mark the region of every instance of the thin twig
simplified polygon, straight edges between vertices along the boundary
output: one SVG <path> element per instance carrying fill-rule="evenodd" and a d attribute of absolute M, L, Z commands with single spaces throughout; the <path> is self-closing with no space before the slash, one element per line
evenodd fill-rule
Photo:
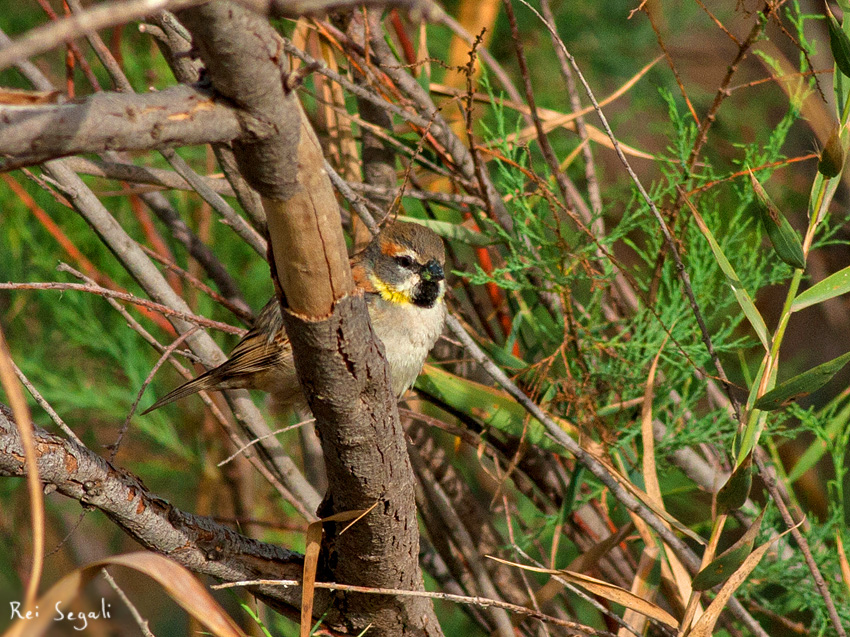
<path fill-rule="evenodd" d="M 167 189 L 187 191 L 194 191 L 193 187 L 183 177 L 171 170 L 137 165 L 129 163 L 96 161 L 85 157 L 68 157 L 65 161 L 76 172 L 105 178 L 143 184 L 148 184 Z M 224 196 L 235 196 L 232 188 L 226 180 L 219 178 L 204 177 L 200 178 L 215 192 Z"/>
<path fill-rule="evenodd" d="M 96 285 L 59 282 L 41 282 L 39 283 L 0 283 L 0 290 L 48 290 L 65 291 L 69 290 L 86 292 L 105 297 L 114 298 L 155 311 L 167 316 L 171 316 L 193 324 L 208 328 L 216 329 L 228 333 L 243 336 L 247 330 L 195 315 L 175 310 L 161 304 L 129 294 L 115 291 Z M 60 265 L 57 269 L 63 269 Z"/>
<path fill-rule="evenodd" d="M 517 552 L 518 547 L 515 536 L 513 526 L 513 522 L 510 510 L 510 502 L 506 493 L 502 492 L 502 504 L 504 509 L 506 526 L 511 547 Z M 528 572 L 524 569 L 517 569 L 525 587 L 529 602 L 536 612 L 541 612 L 538 598 L 529 581 Z M 541 627 L 546 637 L 551 637 L 546 625 L 542 622 Z"/>
<path fill-rule="evenodd" d="M 691 172 L 696 164 L 702 148 L 707 139 L 708 132 L 715 120 L 720 107 L 730 93 L 728 89 L 732 78 L 737 71 L 739 65 L 750 49 L 761 35 L 768 16 L 774 8 L 771 0 L 766 0 L 763 12 L 759 12 L 756 20 L 747 37 L 740 45 L 733 61 L 728 65 L 726 74 L 716 92 L 711 106 L 699 126 L 697 137 L 693 145 L 685 166 L 686 177 L 690 177 Z"/>
<path fill-rule="evenodd" d="M 577 89 L 574 77 L 563 51 L 558 44 L 560 38 L 554 28 L 555 19 L 551 9 L 549 0 L 541 0 L 541 7 L 544 18 L 552 28 L 549 29 L 561 72 L 565 80 L 572 110 L 576 117 L 575 121 L 578 134 L 582 142 L 582 152 L 585 162 L 585 174 L 588 196 L 595 219 L 585 219 L 595 233 L 601 236 L 605 233 L 604 223 L 601 216 L 602 210 L 602 202 L 592 149 L 589 140 L 588 132 L 584 117 L 580 114 L 582 110 L 581 101 Z"/>
<path fill-rule="evenodd" d="M 126 77 L 117 61 L 114 57 L 96 31 L 92 31 L 86 34 L 87 40 L 101 63 L 107 71 L 112 79 L 117 91 L 122 92 L 133 92 L 132 86 Z M 80 14 L 85 11 L 79 0 L 65 0 L 73 14 Z"/>
<path fill-rule="evenodd" d="M 158 192 L 143 193 L 140 196 L 154 213 L 168 228 L 175 239 L 183 244 L 190 256 L 195 259 L 218 288 L 221 294 L 233 304 L 248 308 L 238 284 L 232 276 L 217 257 L 213 250 L 208 246 L 193 232 L 164 195 Z"/>
<path fill-rule="evenodd" d="M 295 429 L 300 428 L 305 425 L 315 422 L 315 418 L 310 418 L 300 422 L 271 432 L 260 438 L 256 438 L 241 446 L 232 454 L 217 464 L 219 468 L 230 462 L 237 457 L 245 453 L 247 449 L 268 437 L 275 436 L 289 431 Z"/>
<path fill-rule="evenodd" d="M 326 159 L 325 162 L 325 169 L 334 187 L 351 205 L 357 214 L 359 218 L 374 236 L 378 233 L 379 229 L 372 215 L 368 210 L 361 196 L 354 192 L 347 181 L 344 180 L 334 169 Z"/>
<path fill-rule="evenodd" d="M 316 59 L 296 47 L 288 40 L 284 39 L 284 48 L 286 52 L 298 58 L 309 65 L 315 65 L 316 72 L 321 74 L 336 82 L 348 91 L 357 97 L 370 102 L 421 128 L 429 127 L 429 120 L 415 113 L 401 108 L 391 103 L 376 93 L 354 83 L 347 78 L 327 67 L 326 63 Z"/>
<path fill-rule="evenodd" d="M 231 312 L 245 323 L 249 325 L 253 323 L 255 315 L 245 301 L 234 302 L 218 293 L 189 272 L 143 245 L 142 248 L 146 254 L 172 272 L 177 274 L 194 288 L 202 292 Z"/>
<path fill-rule="evenodd" d="M 386 188 L 358 182 L 347 182 L 350 188 L 355 191 L 361 191 L 368 194 L 386 195 L 392 198 L 403 197 L 425 201 L 432 201 L 449 206 L 474 206 L 480 208 L 487 206 L 484 201 L 478 197 L 467 195 L 438 192 L 407 188 L 403 190 L 399 188 Z"/>
<path fill-rule="evenodd" d="M 793 518 L 776 486 L 776 478 L 774 470 L 765 463 L 762 454 L 754 453 L 755 458 L 759 473 L 778 508 L 786 526 L 791 532 L 803 555 L 805 561 L 811 573 L 814 583 L 826 606 L 831 621 L 839 637 L 846 637 L 847 633 L 843 626 L 839 615 L 826 583 L 817 565 L 808 542 L 799 529 L 799 524 Z"/>
<path fill-rule="evenodd" d="M 552 574 L 552 578 L 564 587 L 580 597 L 595 608 L 600 614 L 609 618 L 615 623 L 634 635 L 640 635 L 637 631 L 626 623 L 623 618 L 614 613 L 598 600 L 571 583 L 556 574 Z M 539 568 L 547 568 L 544 564 L 534 559 L 525 551 L 520 547 L 514 543 L 512 547 L 518 554 Z"/>
<path fill-rule="evenodd" d="M 578 202 L 574 200 L 580 197 L 576 191 L 568 187 L 565 173 L 560 169 L 558 160 L 548 138 L 543 129 L 543 124 L 538 113 L 534 92 L 516 17 L 510 0 L 502 0 L 510 25 L 512 38 L 524 88 L 526 99 L 537 134 L 536 139 L 551 173 L 557 183 L 564 201 L 578 208 Z M 554 33 L 554 28 L 547 24 L 550 28 L 550 33 Z M 590 219 L 585 219 L 586 224 Z"/>
<path fill-rule="evenodd" d="M 115 442 L 108 446 L 110 451 L 108 459 L 110 463 L 114 461 L 124 436 L 129 428 L 130 422 L 147 387 L 153 379 L 159 369 L 162 365 L 183 342 L 193 334 L 199 328 L 195 327 L 181 334 L 170 344 L 166 347 L 141 386 L 126 418 L 120 429 Z"/>
<path fill-rule="evenodd" d="M 205 201 L 224 218 L 226 225 L 230 226 L 256 253 L 266 259 L 267 247 L 265 239 L 254 229 L 217 193 L 210 188 L 173 149 L 160 150 L 161 155 L 166 159 L 180 176 L 184 178 Z"/>
<path fill-rule="evenodd" d="M 17 365 L 12 360 L 12 366 L 18 378 L 31 395 L 36 402 L 48 415 L 58 427 L 79 444 L 84 444 L 70 427 L 64 421 L 27 378 Z"/>
<path fill-rule="evenodd" d="M 457 173 L 428 159 L 402 143 L 392 135 L 375 125 L 358 116 L 325 101 L 320 95 L 309 93 L 317 102 L 334 109 L 338 116 L 351 121 L 355 123 L 363 129 L 367 129 L 400 154 L 407 156 L 436 174 L 441 175 L 466 188 L 474 191 L 476 187 L 475 182 L 468 180 Z M 302 91 L 308 92 L 303 87 Z M 422 127 L 425 131 L 428 127 Z"/>
<path fill-rule="evenodd" d="M 616 637 L 611 633 L 591 628 L 575 622 L 571 622 L 540 613 L 529 608 L 497 600 L 474 596 L 467 596 L 436 592 L 407 590 L 387 588 L 378 588 L 341 584 L 329 582 L 315 582 L 314 587 L 322 589 L 380 595 L 420 597 L 479 606 L 485 608 L 489 607 L 503 609 L 515 613 L 525 615 L 575 632 L 571 634 L 590 635 L 601 637 Z M 262 585 L 287 587 L 292 586 L 301 586 L 301 581 L 292 579 L 283 579 L 279 580 L 247 580 L 218 584 L 211 587 L 215 590 L 246 586 Z"/>
<path fill-rule="evenodd" d="M 127 607 L 139 628 L 142 633 L 143 637 L 155 637 L 149 627 L 149 622 L 141 614 L 133 603 L 120 587 L 105 567 L 100 571 L 108 583 Z"/>
<path fill-rule="evenodd" d="M 520 94 L 514 85 L 509 75 L 505 70 L 485 47 L 479 47 L 478 53 L 482 60 L 490 67 L 494 74 L 502 85 L 511 100 L 518 102 L 522 101 Z M 438 22 L 445 25 L 456 35 L 462 39 L 471 47 L 475 41 L 475 37 L 471 34 L 459 23 L 454 18 L 447 14 L 441 14 L 438 18 Z"/>
<path fill-rule="evenodd" d="M 135 331 L 159 353 L 165 352 L 165 347 L 136 320 L 123 305 L 113 298 L 108 297 L 104 297 L 107 302 L 117 311 L 122 315 L 127 322 L 129 327 Z M 58 267 L 62 267 L 62 271 L 65 271 L 91 285 L 97 285 L 94 280 L 70 266 L 60 262 Z M 188 350 L 178 352 L 194 363 L 201 363 L 200 358 Z M 176 364 L 180 373 L 180 369 L 184 369 L 172 357 L 171 362 Z"/>

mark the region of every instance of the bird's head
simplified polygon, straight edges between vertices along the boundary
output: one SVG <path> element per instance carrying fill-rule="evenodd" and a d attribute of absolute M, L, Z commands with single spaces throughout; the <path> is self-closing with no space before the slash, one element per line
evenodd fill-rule
<path fill-rule="evenodd" d="M 445 291 L 445 247 L 441 238 L 429 229 L 418 224 L 397 221 L 385 227 L 371 242 L 366 249 L 354 258 L 352 269 L 357 284 L 367 291 L 375 292 L 388 301 L 401 304 L 411 304 L 428 309 L 442 301 Z"/>

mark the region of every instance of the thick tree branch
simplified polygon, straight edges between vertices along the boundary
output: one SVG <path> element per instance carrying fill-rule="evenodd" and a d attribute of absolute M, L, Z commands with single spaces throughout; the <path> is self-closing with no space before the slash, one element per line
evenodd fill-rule
<path fill-rule="evenodd" d="M 242 125 L 233 109 L 217 100 L 208 92 L 192 86 L 181 85 L 161 91 L 143 94 L 97 93 L 81 101 L 57 105 L 28 107 L 0 106 L 0 154 L 15 157 L 0 165 L 5 170 L 71 154 L 112 150 L 143 150 L 230 140 L 241 134 Z M 23 158 L 21 149 L 27 149 Z"/>
<path fill-rule="evenodd" d="M 208 518 L 184 512 L 151 493 L 137 477 L 113 465 L 84 446 L 37 428 L 34 432 L 38 457 L 39 476 L 48 492 L 54 490 L 80 502 L 83 506 L 100 510 L 131 537 L 147 548 L 167 556 L 193 571 L 231 582 L 249 578 L 299 576 L 304 560 L 300 554 L 246 537 Z M 26 475 L 22 444 L 10 410 L 0 403 L 0 476 L 19 477 Z M 300 590 L 267 586 L 254 588 L 253 592 L 283 612 L 296 612 L 300 604 Z"/>
<path fill-rule="evenodd" d="M 180 12 L 178 16 L 189 29 L 215 89 L 251 114 L 255 121 L 268 123 L 270 133 L 254 140 L 244 136 L 233 144 L 240 171 L 263 198 L 275 266 L 281 288 L 284 322 L 293 347 L 296 368 L 322 439 L 330 486 L 322 508 L 323 514 L 378 506 L 342 535 L 329 523 L 323 549 L 327 571 L 323 576 L 349 584 L 420 590 L 424 587 L 418 561 L 418 537 L 412 475 L 382 347 L 372 331 L 364 298 L 354 291 L 337 205 L 318 141 L 289 86 L 282 41 L 265 20 L 235 5 L 219 1 Z M 353 633 L 368 629 L 372 635 L 441 635 L 431 602 L 397 597 L 375 597 L 351 594 L 337 601 L 327 617 L 344 623 Z"/>

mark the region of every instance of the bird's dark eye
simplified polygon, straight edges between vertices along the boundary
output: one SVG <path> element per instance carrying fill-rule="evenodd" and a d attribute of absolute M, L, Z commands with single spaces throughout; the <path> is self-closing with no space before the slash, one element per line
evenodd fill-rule
<path fill-rule="evenodd" d="M 403 255 L 395 257 L 396 262 L 402 267 L 406 268 L 410 268 L 414 263 L 414 259 L 408 255 Z"/>

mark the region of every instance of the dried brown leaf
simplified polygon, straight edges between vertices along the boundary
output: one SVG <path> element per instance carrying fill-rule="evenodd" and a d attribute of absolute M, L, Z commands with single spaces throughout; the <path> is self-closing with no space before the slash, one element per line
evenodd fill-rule
<path fill-rule="evenodd" d="M 166 592 L 173 599 L 207 629 L 213 635 L 220 637 L 245 637 L 232 618 L 226 613 L 194 575 L 182 566 L 163 556 L 148 552 L 136 552 L 103 559 L 72 571 L 53 586 L 38 600 L 38 607 L 53 609 L 62 604 L 68 605 L 91 579 L 101 572 L 103 567 L 115 565 L 129 567 L 155 580 Z M 46 612 L 30 619 L 18 619 L 9 629 L 3 637 L 39 637 L 45 634 L 51 626 L 55 626 L 55 614 Z"/>
<path fill-rule="evenodd" d="M 593 594 L 636 611 L 673 628 L 677 628 L 679 624 L 674 617 L 658 606 L 620 587 L 586 575 L 564 570 L 540 568 L 516 563 L 491 556 L 486 557 L 501 563 L 534 572 L 558 576 L 573 584 L 581 587 Z"/>

